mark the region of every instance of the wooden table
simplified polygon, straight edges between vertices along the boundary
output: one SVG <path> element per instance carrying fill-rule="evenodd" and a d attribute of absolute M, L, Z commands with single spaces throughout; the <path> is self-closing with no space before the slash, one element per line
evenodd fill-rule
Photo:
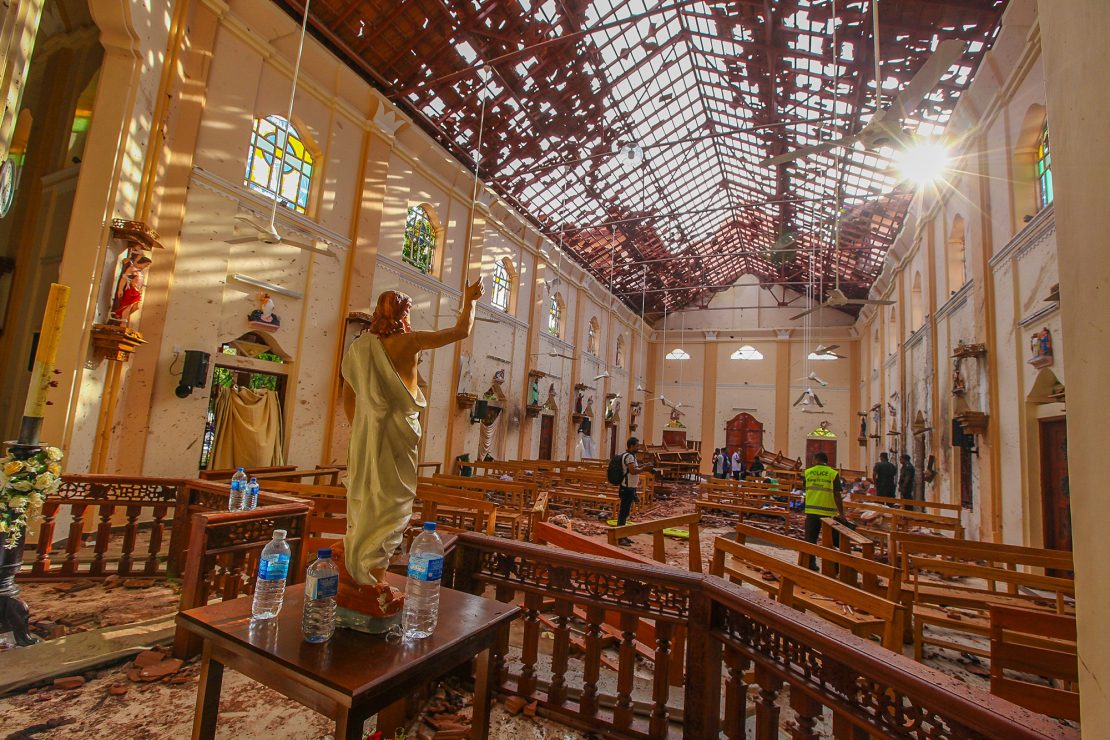
<path fill-rule="evenodd" d="M 336 721 L 336 739 L 361 739 L 364 720 L 402 701 L 412 692 L 470 660 L 478 658 L 471 738 L 486 738 L 493 683 L 492 648 L 507 641 L 509 626 L 519 611 L 518 607 L 448 589 L 441 589 L 439 626 L 428 639 L 390 644 L 382 638 L 338 627 L 330 641 L 320 644 L 306 643 L 302 634 L 303 584 L 287 589 L 284 604 L 278 618 L 251 626 L 251 598 L 240 598 L 179 613 L 177 623 L 203 639 L 203 653 L 192 738 L 214 738 L 224 667 L 230 668 Z M 392 584 L 404 588 L 404 578 L 389 574 Z M 386 714 L 400 721 L 396 706 Z"/>

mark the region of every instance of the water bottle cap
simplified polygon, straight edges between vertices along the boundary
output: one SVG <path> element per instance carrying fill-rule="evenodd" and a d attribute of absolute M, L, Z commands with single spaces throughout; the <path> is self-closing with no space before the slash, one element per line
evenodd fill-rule
<path fill-rule="evenodd" d="M 249 480 L 250 483 L 256 483 L 257 481 L 256 477 L 252 476 L 251 476 Z"/>
<path fill-rule="evenodd" d="M 423 526 L 423 531 L 433 532 L 436 531 L 436 522 L 425 522 Z"/>
<path fill-rule="evenodd" d="M 237 470 L 239 472 L 244 472 L 244 467 L 238 467 Z"/>
<path fill-rule="evenodd" d="M 282 529 L 276 529 L 273 533 L 273 538 L 278 539 L 285 540 L 287 533 L 287 531 Z"/>
<path fill-rule="evenodd" d="M 319 548 L 317 554 L 319 559 L 330 559 L 332 556 L 332 550 L 329 548 Z"/>

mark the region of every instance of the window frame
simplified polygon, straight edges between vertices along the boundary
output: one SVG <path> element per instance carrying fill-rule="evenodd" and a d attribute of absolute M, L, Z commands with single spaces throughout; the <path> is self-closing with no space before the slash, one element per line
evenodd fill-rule
<path fill-rule="evenodd" d="M 416 204 L 408 208 L 406 212 L 406 220 L 402 238 L 401 261 L 425 274 L 433 273 L 440 232 L 432 211 L 427 204 Z M 426 259 L 422 259 L 420 254 L 413 256 L 410 244 L 410 232 L 414 242 L 417 237 L 428 241 L 422 246 L 416 245 L 425 255 Z M 423 219 L 414 222 L 414 218 L 418 213 L 423 214 Z"/>
<path fill-rule="evenodd" d="M 267 114 L 253 119 L 243 184 L 252 191 L 274 200 L 280 205 L 294 212 L 307 215 L 312 199 L 317 156 L 306 137 L 302 135 L 294 123 L 277 114 Z M 295 175 L 297 179 L 295 186 L 295 201 L 285 195 L 285 181 Z M 285 162 L 285 172 L 276 172 L 281 156 L 278 142 L 284 133 Z M 265 167 L 265 185 L 254 176 L 261 167 Z M 273 127 L 272 137 L 259 129 L 264 123 Z M 259 142 L 265 142 L 270 151 L 266 152 Z M 295 146 L 300 146 L 301 154 L 297 153 Z"/>
<path fill-rule="evenodd" d="M 503 261 L 497 261 L 494 265 L 492 279 L 490 301 L 491 305 L 496 308 L 507 313 L 510 307 L 512 284 L 512 277 L 510 271 Z M 503 303 L 499 302 L 498 297 L 503 295 Z"/>
<path fill-rule="evenodd" d="M 1043 209 L 1054 202 L 1054 191 L 1051 167 L 1051 148 L 1049 131 L 1047 123 L 1042 127 L 1034 155 L 1034 177 L 1035 181 L 1038 211 Z"/>
<path fill-rule="evenodd" d="M 559 295 L 555 294 L 550 299 L 548 309 L 547 331 L 549 335 L 557 338 L 561 338 L 562 319 L 563 307 Z"/>

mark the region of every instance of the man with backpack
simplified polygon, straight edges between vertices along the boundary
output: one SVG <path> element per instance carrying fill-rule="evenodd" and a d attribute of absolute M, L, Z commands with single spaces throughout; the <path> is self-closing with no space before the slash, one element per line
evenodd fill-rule
<path fill-rule="evenodd" d="M 637 496 L 639 465 L 635 454 L 639 447 L 639 441 L 635 436 L 628 439 L 626 452 L 613 457 L 610 461 L 607 473 L 607 478 L 610 483 L 618 486 L 619 490 L 620 503 L 617 526 L 625 526 L 633 504 L 637 501 Z M 625 546 L 633 544 L 629 538 L 621 538 L 618 543 Z"/>

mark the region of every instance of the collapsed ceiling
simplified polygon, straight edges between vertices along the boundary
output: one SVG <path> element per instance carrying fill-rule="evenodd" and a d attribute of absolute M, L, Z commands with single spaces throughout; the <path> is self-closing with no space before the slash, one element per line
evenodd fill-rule
<path fill-rule="evenodd" d="M 830 0 L 312 0 L 311 30 L 384 92 L 459 160 L 473 168 L 477 150 L 479 177 L 637 311 L 645 301 L 647 313 L 703 305 L 746 273 L 764 283 L 803 290 L 812 278 L 822 295 L 836 280 L 848 297 L 865 297 L 900 229 L 914 191 L 893 173 L 890 148 L 843 147 L 770 167 L 759 166 L 766 157 L 859 132 L 876 111 L 873 2 L 837 0 L 835 24 Z M 882 105 L 888 105 L 944 38 L 967 40 L 967 51 L 902 123 L 906 130 L 924 136 L 939 135 L 997 32 L 1007 0 L 883 0 L 877 4 Z M 303 0 L 279 0 L 296 17 L 303 13 Z M 831 37 L 834 29 L 839 42 L 835 65 Z M 839 244 L 833 246 L 839 202 Z"/>

